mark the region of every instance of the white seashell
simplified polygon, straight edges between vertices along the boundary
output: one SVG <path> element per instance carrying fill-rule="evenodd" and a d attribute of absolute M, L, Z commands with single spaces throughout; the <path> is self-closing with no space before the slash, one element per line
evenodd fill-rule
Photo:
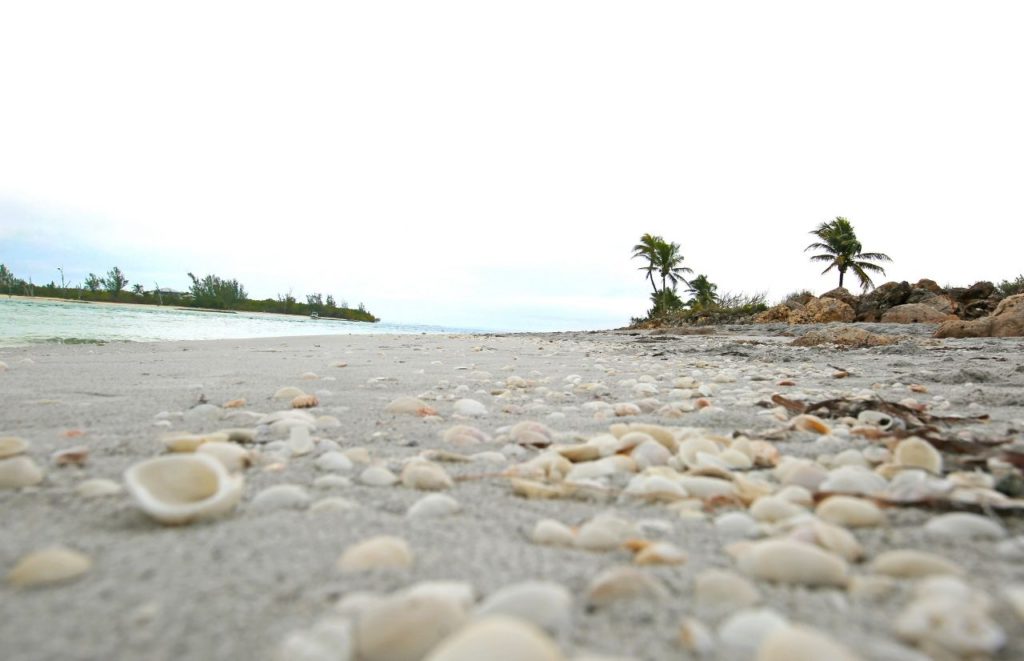
<path fill-rule="evenodd" d="M 854 466 L 842 466 L 829 472 L 828 477 L 818 485 L 818 491 L 825 492 L 866 495 L 884 492 L 888 484 L 885 478 L 865 468 Z"/>
<path fill-rule="evenodd" d="M 422 417 L 437 415 L 437 411 L 418 398 L 404 396 L 396 399 L 385 406 L 384 411 L 396 415 L 412 415 Z"/>
<path fill-rule="evenodd" d="M 174 454 L 150 459 L 133 465 L 124 474 L 127 489 L 141 509 L 152 518 L 164 524 L 175 525 L 223 515 L 235 507 L 242 496 L 243 477 L 230 475 L 224 465 L 211 456 L 202 454 Z"/>
<path fill-rule="evenodd" d="M 883 493 L 886 498 L 897 500 L 912 501 L 924 500 L 931 498 L 946 498 L 953 488 L 953 484 L 948 480 L 931 475 L 923 470 L 907 469 L 899 472 L 888 485 Z"/>
<path fill-rule="evenodd" d="M 771 609 L 765 608 L 742 610 L 733 614 L 718 627 L 718 637 L 727 654 L 721 658 L 735 659 L 744 658 L 753 658 L 755 652 L 760 646 L 764 639 L 775 630 L 789 626 L 788 622 L 782 615 Z"/>
<path fill-rule="evenodd" d="M 757 661 L 856 661 L 861 658 L 823 632 L 801 625 L 790 625 L 773 629 L 763 639 L 757 650 Z"/>
<path fill-rule="evenodd" d="M 573 597 L 569 590 L 561 584 L 548 581 L 526 581 L 505 586 L 488 596 L 477 608 L 475 612 L 476 616 L 503 615 L 514 617 L 533 624 L 553 634 L 568 630 L 571 623 Z"/>
<path fill-rule="evenodd" d="M 886 522 L 886 517 L 879 507 L 870 501 L 849 496 L 832 496 L 822 501 L 815 510 L 816 515 L 824 520 L 841 526 L 852 527 L 870 527 L 882 525 Z"/>
<path fill-rule="evenodd" d="M 987 613 L 992 611 L 993 601 L 988 593 L 973 589 L 961 577 L 947 574 L 930 576 L 923 578 L 914 586 L 913 592 L 915 600 L 923 600 L 935 598 L 948 598 L 970 607 Z"/>
<path fill-rule="evenodd" d="M 476 601 L 476 593 L 472 584 L 462 581 L 441 580 L 443 581 L 424 581 L 413 584 L 400 593 L 412 597 L 429 597 L 444 600 L 457 605 L 468 613 Z"/>
<path fill-rule="evenodd" d="M 870 572 L 901 578 L 916 578 L 939 574 L 948 574 L 959 575 L 963 573 L 963 569 L 947 559 L 932 553 L 909 549 L 902 549 L 884 552 L 877 556 L 870 566 Z"/>
<path fill-rule="evenodd" d="M 575 537 L 575 547 L 596 551 L 605 551 L 617 549 L 628 539 L 636 533 L 635 527 L 628 521 L 612 515 L 598 515 L 581 526 Z"/>
<path fill-rule="evenodd" d="M 467 615 L 461 604 L 455 599 L 437 594 L 419 594 L 399 593 L 370 604 L 360 615 L 356 624 L 357 656 L 362 661 L 418 661 L 448 635 L 457 630 L 465 622 Z"/>
<path fill-rule="evenodd" d="M 347 488 L 351 486 L 352 482 L 349 478 L 333 474 L 329 474 L 316 478 L 313 482 L 313 487 L 320 489 L 326 489 Z"/>
<path fill-rule="evenodd" d="M 977 514 L 957 512 L 935 516 L 924 525 L 925 532 L 937 536 L 962 539 L 1003 539 L 1007 534 L 1005 529 L 999 522 Z"/>
<path fill-rule="evenodd" d="M 756 520 L 771 523 L 782 521 L 798 515 L 805 514 L 807 510 L 802 507 L 787 500 L 776 496 L 763 496 L 755 500 L 748 511 Z"/>
<path fill-rule="evenodd" d="M 760 528 L 755 520 L 751 516 L 744 512 L 728 512 L 715 517 L 714 524 L 718 535 L 727 539 L 740 539 L 744 538 L 755 537 L 759 534 Z"/>
<path fill-rule="evenodd" d="M 821 435 L 826 435 L 831 433 L 831 427 L 820 418 L 816 416 L 808 414 L 802 414 L 793 418 L 791 422 L 792 427 L 797 430 L 810 432 Z"/>
<path fill-rule="evenodd" d="M 637 475 L 630 480 L 624 492 L 629 495 L 656 501 L 666 501 L 670 502 L 680 500 L 688 497 L 687 493 L 681 485 L 661 475 Z"/>
<path fill-rule="evenodd" d="M 272 397 L 273 399 L 290 401 L 297 397 L 304 396 L 306 393 L 302 390 L 296 387 L 289 386 L 287 387 L 283 387 L 277 390 Z"/>
<path fill-rule="evenodd" d="M 572 546 L 575 542 L 575 534 L 569 527 L 553 519 L 543 519 L 538 521 L 533 530 L 531 536 L 533 542 L 538 544 L 556 546 Z"/>
<path fill-rule="evenodd" d="M 406 516 L 410 518 L 426 518 L 446 516 L 457 513 L 461 510 L 461 506 L 457 500 L 448 495 L 435 493 L 426 495 L 421 498 L 411 505 L 407 511 Z"/>
<path fill-rule="evenodd" d="M 359 504 L 354 501 L 344 498 L 335 496 L 323 498 L 314 502 L 310 506 L 310 512 L 315 513 L 338 512 L 359 509 Z"/>
<path fill-rule="evenodd" d="M 36 485 L 43 480 L 43 473 L 30 457 L 19 455 L 0 460 L 0 489 L 13 489 Z"/>
<path fill-rule="evenodd" d="M 945 597 L 930 597 L 912 602 L 896 619 L 895 630 L 899 636 L 922 647 L 933 647 L 957 658 L 993 654 L 1006 644 L 1006 634 L 985 612 L 953 598 Z"/>
<path fill-rule="evenodd" d="M 669 542 L 663 541 L 658 541 L 646 545 L 635 555 L 634 562 L 639 565 L 677 565 L 684 564 L 688 558 L 687 554 L 681 549 Z"/>
<path fill-rule="evenodd" d="M 828 551 L 832 552 L 851 563 L 860 560 L 864 554 L 863 548 L 852 533 L 842 527 L 821 521 L 814 521 L 809 525 L 814 537 L 814 542 Z"/>
<path fill-rule="evenodd" d="M 322 619 L 308 629 L 297 630 L 287 635 L 277 649 L 276 661 L 352 661 L 354 645 L 351 621 L 341 617 L 331 616 Z"/>
<path fill-rule="evenodd" d="M 76 488 L 76 493 L 83 498 L 93 498 L 120 494 L 123 490 L 123 486 L 112 480 L 101 478 L 95 478 L 82 481 Z"/>
<path fill-rule="evenodd" d="M 900 466 L 922 468 L 934 474 L 941 475 L 943 466 L 943 460 L 941 454 L 928 442 L 917 437 L 909 437 L 899 442 L 893 450 L 894 463 Z"/>
<path fill-rule="evenodd" d="M 341 422 L 337 417 L 330 415 L 321 415 L 316 417 L 316 429 L 323 430 L 335 429 L 341 427 Z"/>
<path fill-rule="evenodd" d="M 24 453 L 28 448 L 28 443 L 22 439 L 17 437 L 0 437 L 0 459 L 2 459 Z"/>
<path fill-rule="evenodd" d="M 346 549 L 338 561 L 336 566 L 342 573 L 348 573 L 379 569 L 406 569 L 411 567 L 413 563 L 413 553 L 404 539 L 393 536 L 377 536 L 353 545 Z"/>
<path fill-rule="evenodd" d="M 694 589 L 696 605 L 701 612 L 715 617 L 755 605 L 761 600 L 761 595 L 757 588 L 747 579 L 731 571 L 715 569 L 707 569 L 696 576 Z"/>
<path fill-rule="evenodd" d="M 709 477 L 683 475 L 678 480 L 678 482 L 690 496 L 704 500 L 719 497 L 725 497 L 732 496 L 737 494 L 737 489 L 733 482 L 721 479 Z"/>
<path fill-rule="evenodd" d="M 408 463 L 403 469 L 401 475 L 402 484 L 408 488 L 433 491 L 454 488 L 454 483 L 451 478 L 443 468 L 436 464 L 421 460 L 415 460 Z"/>
<path fill-rule="evenodd" d="M 864 575 L 852 577 L 847 589 L 848 594 L 854 599 L 861 601 L 880 602 L 888 599 L 899 590 L 900 582 L 893 577 L 881 575 Z"/>
<path fill-rule="evenodd" d="M 459 446 L 463 446 L 489 442 L 491 437 L 479 429 L 468 425 L 456 425 L 443 432 L 442 439 L 447 443 Z"/>
<path fill-rule="evenodd" d="M 686 466 L 695 466 L 697 463 L 697 454 L 701 452 L 716 455 L 720 453 L 721 449 L 718 443 L 710 439 L 701 437 L 697 437 L 688 439 L 679 444 L 678 455 L 682 460 Z"/>
<path fill-rule="evenodd" d="M 879 411 L 870 410 L 866 410 L 857 415 L 857 422 L 864 425 L 874 425 L 884 430 L 888 430 L 894 426 L 894 417 Z"/>
<path fill-rule="evenodd" d="M 821 585 L 845 586 L 847 582 L 847 563 L 841 557 L 811 545 L 790 540 L 772 539 L 754 543 L 738 557 L 738 567 L 745 573 L 756 578 L 781 583 L 788 583 L 814 586 Z"/>
<path fill-rule="evenodd" d="M 316 468 L 323 471 L 340 472 L 345 472 L 353 469 L 354 465 L 351 459 L 343 453 L 338 451 L 329 451 L 322 454 L 315 460 L 314 464 Z"/>
<path fill-rule="evenodd" d="M 745 470 L 753 467 L 753 461 L 750 456 L 740 451 L 730 447 L 724 450 L 718 455 L 720 460 L 732 469 Z"/>
<path fill-rule="evenodd" d="M 360 482 L 367 485 L 381 487 L 390 486 L 398 482 L 398 477 L 394 475 L 391 471 L 382 466 L 370 466 L 361 473 L 359 477 Z"/>
<path fill-rule="evenodd" d="M 304 509 L 310 505 L 311 498 L 304 488 L 295 484 L 280 484 L 266 488 L 254 497 L 250 505 L 254 509 Z"/>
<path fill-rule="evenodd" d="M 21 558 L 9 572 L 6 577 L 7 582 L 14 587 L 27 588 L 64 582 L 75 579 L 88 572 L 92 565 L 91 559 L 82 553 L 60 546 L 55 546 L 33 552 Z"/>
<path fill-rule="evenodd" d="M 680 622 L 678 634 L 678 642 L 683 649 L 699 657 L 711 656 L 715 648 L 714 636 L 709 628 L 703 622 L 691 617 L 684 617 Z"/>
<path fill-rule="evenodd" d="M 1024 623 L 1024 584 L 1014 584 L 1003 588 L 1003 597 L 1021 623 Z"/>
<path fill-rule="evenodd" d="M 481 462 L 495 464 L 503 464 L 508 461 L 507 457 L 502 453 L 495 451 L 485 451 L 470 455 L 470 459 L 475 462 Z"/>
<path fill-rule="evenodd" d="M 668 591 L 661 581 L 654 576 L 636 568 L 628 566 L 613 566 L 599 573 L 590 583 L 587 590 L 587 604 L 594 607 L 605 606 L 617 601 L 640 599 L 648 599 L 661 600 L 668 597 Z"/>
<path fill-rule="evenodd" d="M 444 640 L 425 657 L 424 661 L 479 661 L 485 659 L 498 659 L 510 661 L 563 661 L 564 657 L 555 642 L 537 627 L 521 620 L 505 616 L 493 615 L 472 622 Z"/>
<path fill-rule="evenodd" d="M 634 416 L 642 414 L 642 409 L 637 404 L 629 402 L 621 402 L 613 405 L 613 411 L 615 416 L 620 417 Z"/>
<path fill-rule="evenodd" d="M 354 463 L 368 464 L 370 461 L 369 451 L 363 447 L 357 447 L 344 450 L 343 453 L 347 457 Z"/>
<path fill-rule="evenodd" d="M 816 492 L 829 477 L 828 472 L 816 463 L 806 460 L 789 461 L 789 465 L 780 466 L 775 473 L 780 475 L 780 482 L 787 486 L 798 486 L 812 492 Z"/>
<path fill-rule="evenodd" d="M 848 449 L 837 454 L 833 460 L 833 464 L 835 467 L 848 465 L 857 466 L 867 468 L 871 465 L 860 451 L 853 449 Z"/>
<path fill-rule="evenodd" d="M 672 455 L 663 445 L 654 440 L 648 440 L 633 449 L 631 455 L 640 470 L 652 466 L 658 466 L 667 464 Z"/>
<path fill-rule="evenodd" d="M 309 429 L 304 426 L 296 426 L 289 429 L 289 436 L 287 446 L 290 452 L 294 456 L 302 456 L 311 453 L 315 447 Z"/>
<path fill-rule="evenodd" d="M 476 400 L 465 398 L 456 401 L 453 406 L 454 412 L 459 415 L 466 417 L 482 417 L 487 416 L 488 412 L 484 404 Z"/>
<path fill-rule="evenodd" d="M 186 424 L 193 427 L 220 420 L 223 416 L 223 411 L 221 408 L 211 404 L 198 404 L 184 413 L 183 419 Z"/>
<path fill-rule="evenodd" d="M 814 499 L 812 493 L 807 489 L 801 486 L 795 485 L 791 485 L 782 488 L 774 495 L 797 505 L 808 508 L 814 506 Z"/>
<path fill-rule="evenodd" d="M 218 441 L 201 444 L 196 450 L 196 453 L 212 456 L 223 464 L 227 470 L 235 472 L 241 471 L 250 466 L 252 461 L 249 451 L 234 443 Z"/>
<path fill-rule="evenodd" d="M 508 433 L 514 443 L 521 445 L 540 447 L 545 447 L 553 442 L 554 432 L 548 427 L 541 423 L 533 421 L 522 421 L 511 428 Z"/>

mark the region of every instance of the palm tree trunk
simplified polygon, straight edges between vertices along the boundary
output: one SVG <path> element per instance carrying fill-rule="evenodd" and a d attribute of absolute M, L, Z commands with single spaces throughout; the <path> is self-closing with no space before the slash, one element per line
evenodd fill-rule
<path fill-rule="evenodd" d="M 845 273 L 845 271 L 840 269 L 839 274 L 839 288 L 843 288 L 843 281 Z"/>
<path fill-rule="evenodd" d="M 653 292 L 656 296 L 658 294 L 658 290 L 652 273 L 648 273 L 648 278 L 650 279 L 652 286 Z"/>

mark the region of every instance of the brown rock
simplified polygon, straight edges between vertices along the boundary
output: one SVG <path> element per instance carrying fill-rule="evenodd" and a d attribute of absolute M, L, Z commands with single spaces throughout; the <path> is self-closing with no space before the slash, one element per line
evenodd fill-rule
<path fill-rule="evenodd" d="M 847 289 L 840 287 L 829 291 L 821 295 L 820 298 L 830 298 L 842 301 L 855 310 L 859 301 L 859 297 L 852 294 Z"/>
<path fill-rule="evenodd" d="M 789 316 L 792 311 L 786 304 L 779 304 L 757 315 L 754 319 L 754 323 L 765 323 L 784 322 L 788 321 Z"/>
<path fill-rule="evenodd" d="M 885 283 L 874 290 L 860 297 L 856 312 L 856 321 L 875 322 L 879 321 L 883 313 L 893 307 L 906 303 L 913 290 L 910 284 L 905 282 L 891 282 Z"/>
<path fill-rule="evenodd" d="M 984 337 L 1024 337 L 1024 294 L 1017 294 L 1001 301 L 991 316 L 970 321 L 948 321 L 942 324 L 936 332 L 934 337 L 945 338 Z"/>
<path fill-rule="evenodd" d="M 842 346 L 858 348 L 890 345 L 897 342 L 897 337 L 873 333 L 857 327 L 847 326 L 838 326 L 811 331 L 793 341 L 792 346 L 817 346 L 823 344 L 836 344 Z"/>
<path fill-rule="evenodd" d="M 942 289 L 935 281 L 928 279 L 922 279 L 914 284 L 913 288 L 916 289 L 924 290 L 937 295 L 944 293 Z"/>
<path fill-rule="evenodd" d="M 849 322 L 853 321 L 855 317 L 854 309 L 842 301 L 832 298 L 811 299 L 801 310 L 792 312 L 788 318 L 789 323 L 816 323 Z"/>
<path fill-rule="evenodd" d="M 884 313 L 881 318 L 882 323 L 937 323 L 957 318 L 953 315 L 944 313 L 928 305 L 921 303 L 911 303 L 893 307 Z"/>

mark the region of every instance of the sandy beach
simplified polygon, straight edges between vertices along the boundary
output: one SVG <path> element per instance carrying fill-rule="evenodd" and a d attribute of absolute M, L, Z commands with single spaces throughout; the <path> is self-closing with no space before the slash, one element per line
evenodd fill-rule
<path fill-rule="evenodd" d="M 713 636 L 709 658 L 752 659 L 756 653 L 722 633 L 723 624 L 742 607 L 716 613 L 695 597 L 696 578 L 712 567 L 744 574 L 727 548 L 739 539 L 716 520 L 728 512 L 746 512 L 739 498 L 646 499 L 625 493 L 636 471 L 596 475 L 554 498 L 527 498 L 516 494 L 508 472 L 530 477 L 521 466 L 545 452 L 510 431 L 515 424 L 534 420 L 551 430 L 552 447 L 586 443 L 618 424 L 647 423 L 667 428 L 675 444 L 706 437 L 723 450 L 741 436 L 834 471 L 839 453 L 892 447 L 891 434 L 856 434 L 850 420 L 822 415 L 827 432 L 793 426 L 797 412 L 778 403 L 878 397 L 963 421 L 934 421 L 935 435 L 975 444 L 981 454 L 1024 442 L 1024 340 L 1014 338 L 938 340 L 930 337 L 934 324 L 862 326 L 899 337 L 895 345 L 855 349 L 792 346 L 792 340 L 815 327 L 774 325 L 717 328 L 711 336 L 630 332 L 441 336 L 376 335 L 64 346 L 42 345 L 0 349 L 0 436 L 20 437 L 45 476 L 37 485 L 0 491 L 0 570 L 5 574 L 32 551 L 58 544 L 88 555 L 92 568 L 70 581 L 39 587 L 1 586 L 0 657 L 10 661 L 56 659 L 279 659 L 286 639 L 328 617 L 357 623 L 360 616 L 351 595 L 363 591 L 391 594 L 423 581 L 460 581 L 472 586 L 475 604 L 513 583 L 538 579 L 563 585 L 572 597 L 567 617 L 550 632 L 565 658 L 701 658 L 679 644 L 681 620 L 695 617 Z M 992 603 L 970 605 L 1003 634 L 994 659 L 1024 658 L 1024 618 L 1004 589 L 1024 586 L 1024 529 L 1019 510 L 949 503 L 945 493 L 930 505 L 883 507 L 883 522 L 849 529 L 863 548 L 863 559 L 849 562 L 845 584 L 818 586 L 748 577 L 760 596 L 753 608 L 770 608 L 787 621 L 814 626 L 865 659 L 919 659 L 927 647 L 897 635 L 893 625 L 912 603 L 920 579 L 879 578 L 871 563 L 889 549 L 914 549 L 937 554 L 961 568 L 966 586 Z M 165 453 L 165 433 L 209 433 L 228 428 L 250 429 L 255 436 L 240 505 L 222 517 L 167 527 L 145 515 L 127 492 L 85 498 L 77 489 L 86 479 L 105 478 L 123 484 L 123 473 L 133 464 Z M 607 550 L 537 544 L 531 537 L 538 520 L 553 519 L 575 529 L 607 511 L 626 523 L 628 539 L 668 543 L 686 556 L 681 564 L 636 565 L 633 551 L 619 543 Z M 382 465 L 399 477 L 406 462 L 424 454 L 455 480 L 443 493 L 457 500 L 460 510 L 444 516 L 407 516 L 407 509 L 429 492 L 402 485 L 369 486 L 359 478 L 369 465 Z M 402 537 L 413 554 L 411 568 L 342 572 L 335 565 L 347 547 L 380 534 Z M 311 452 L 297 454 L 263 416 L 290 408 L 290 399 L 273 399 L 287 385 L 317 396 Z M 599 573 L 618 566 L 635 566 L 661 586 L 633 598 L 597 603 L 588 592 Z M 990 536 L 936 535 L 924 525 L 949 510 L 980 512 L 1004 532 Z M 994 495 L 1000 463 L 969 462 L 943 448 L 945 480 L 977 467 L 980 493 Z M 257 494 L 282 483 L 301 486 L 309 501 L 255 505 Z M 776 468 L 756 464 L 733 471 L 777 491 L 784 485 Z M 441 434 L 459 424 L 477 427 L 488 439 L 471 444 L 446 442 Z M 398 397 L 417 397 L 437 415 L 406 415 L 385 410 Z M 52 454 L 75 445 L 89 448 L 84 465 L 57 465 Z M 330 450 L 347 454 L 353 466 L 332 471 L 317 466 L 317 458 Z M 786 535 L 785 527 L 763 519 L 746 536 L 750 541 Z M 315 505 L 324 498 L 351 500 L 352 507 Z M 565 485 L 549 474 L 535 483 Z M 241 398 L 245 406 L 221 408 Z"/>

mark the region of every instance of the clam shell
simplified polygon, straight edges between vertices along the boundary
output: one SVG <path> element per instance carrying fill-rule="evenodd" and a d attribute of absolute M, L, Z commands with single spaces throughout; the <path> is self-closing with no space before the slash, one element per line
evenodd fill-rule
<path fill-rule="evenodd" d="M 780 614 L 772 609 L 764 608 L 742 610 L 733 614 L 720 625 L 718 631 L 718 637 L 727 653 L 721 657 L 731 659 L 752 658 L 764 639 L 777 629 L 789 626 L 787 620 Z"/>
<path fill-rule="evenodd" d="M 756 661 L 856 661 L 861 658 L 823 632 L 801 625 L 792 625 L 776 628 L 766 635 L 758 648 Z"/>
<path fill-rule="evenodd" d="M 505 586 L 488 596 L 476 609 L 476 616 L 503 615 L 514 617 L 531 623 L 554 634 L 567 630 L 571 622 L 573 599 L 571 592 L 564 586 L 558 583 L 547 581 L 526 581 Z"/>
<path fill-rule="evenodd" d="M 453 408 L 455 414 L 465 417 L 482 417 L 487 416 L 488 412 L 486 406 L 477 400 L 465 398 L 455 401 Z"/>
<path fill-rule="evenodd" d="M 673 544 L 665 541 L 658 541 L 646 545 L 635 555 L 634 562 L 639 565 L 678 565 L 686 563 L 688 556 L 684 551 Z"/>
<path fill-rule="evenodd" d="M 398 482 L 399 478 L 384 466 L 370 466 L 361 473 L 359 477 L 359 481 L 364 484 L 371 486 L 390 486 Z"/>
<path fill-rule="evenodd" d="M 444 469 L 439 465 L 422 460 L 414 460 L 407 464 L 402 471 L 401 480 L 403 485 L 412 489 L 433 491 L 449 489 L 454 486 L 454 482 Z"/>
<path fill-rule="evenodd" d="M 177 454 L 154 458 L 133 465 L 125 472 L 124 476 L 128 490 L 140 508 L 152 518 L 164 524 L 173 525 L 188 523 L 193 521 L 223 515 L 235 507 L 242 496 L 243 477 L 230 475 L 223 464 L 211 456 L 202 454 Z"/>
<path fill-rule="evenodd" d="M 515 618 L 493 615 L 472 622 L 444 640 L 426 656 L 424 661 L 479 661 L 483 659 L 496 659 L 542 661 L 561 661 L 565 658 L 554 641 L 534 625 Z"/>
<path fill-rule="evenodd" d="M 898 466 L 922 468 L 934 474 L 942 474 L 943 460 L 941 455 L 929 442 L 917 437 L 909 437 L 899 442 L 893 450 L 894 461 Z"/>
<path fill-rule="evenodd" d="M 659 579 L 641 570 L 628 566 L 615 566 L 602 571 L 593 579 L 588 587 L 586 600 L 589 605 L 596 607 L 605 606 L 617 601 L 640 599 L 653 599 L 658 600 L 667 598 L 668 590 Z"/>
<path fill-rule="evenodd" d="M 977 514 L 960 512 L 955 512 L 935 516 L 924 525 L 925 532 L 937 536 L 962 539 L 1003 539 L 1007 534 L 1005 528 L 998 522 L 986 517 Z"/>
<path fill-rule="evenodd" d="M 733 571 L 710 569 L 702 572 L 696 577 L 694 588 L 696 605 L 701 612 L 716 616 L 753 606 L 761 600 L 761 594 L 753 583 Z"/>
<path fill-rule="evenodd" d="M 422 417 L 436 415 L 437 411 L 418 398 L 404 396 L 396 399 L 385 406 L 384 411 L 396 415 L 412 415 Z"/>
<path fill-rule="evenodd" d="M 36 485 L 43 480 L 43 472 L 30 457 L 19 455 L 0 460 L 0 489 L 13 489 Z"/>
<path fill-rule="evenodd" d="M 485 443 L 491 441 L 490 436 L 479 429 L 475 427 L 467 425 L 456 425 L 443 432 L 442 439 L 447 443 L 460 446 L 472 445 L 480 443 Z"/>
<path fill-rule="evenodd" d="M 413 553 L 404 539 L 393 536 L 377 536 L 353 545 L 346 549 L 336 564 L 338 570 L 344 573 L 350 573 L 378 569 L 407 569 L 413 565 Z"/>
<path fill-rule="evenodd" d="M 871 527 L 881 525 L 886 522 L 885 515 L 877 505 L 870 501 L 849 496 L 832 496 L 822 501 L 815 510 L 816 515 L 825 521 L 842 526 L 853 527 Z"/>
<path fill-rule="evenodd" d="M 323 453 L 315 460 L 314 464 L 316 468 L 322 471 L 339 472 L 345 472 L 353 469 L 354 465 L 351 459 L 342 452 L 332 450 Z"/>
<path fill-rule="evenodd" d="M 311 498 L 306 490 L 298 484 L 277 484 L 264 489 L 254 497 L 250 505 L 252 509 L 270 510 L 275 509 L 305 509 L 311 504 Z"/>
<path fill-rule="evenodd" d="M 802 431 L 806 431 L 821 435 L 826 435 L 831 433 L 831 428 L 820 418 L 816 416 L 808 414 L 802 414 L 794 417 L 791 423 L 793 428 Z"/>
<path fill-rule="evenodd" d="M 399 593 L 371 604 L 361 613 L 356 625 L 356 642 L 358 658 L 364 661 L 418 661 L 442 640 L 461 626 L 466 618 L 465 610 L 457 600 L 436 594 L 419 594 Z"/>
<path fill-rule="evenodd" d="M 349 620 L 335 616 L 330 616 L 320 620 L 310 628 L 294 631 L 287 635 L 277 649 L 275 661 L 344 661 L 352 658 L 354 646 L 352 624 Z"/>
<path fill-rule="evenodd" d="M 847 563 L 841 557 L 811 545 L 794 541 L 773 539 L 753 543 L 750 547 L 739 555 L 738 564 L 741 571 L 755 578 L 781 583 L 801 584 L 813 586 L 824 585 L 845 586 L 847 582 Z"/>
<path fill-rule="evenodd" d="M 28 443 L 22 439 L 17 437 L 9 436 L 7 437 L 0 437 L 0 459 L 17 455 L 25 452 L 28 447 Z"/>
<path fill-rule="evenodd" d="M 13 586 L 25 588 L 47 585 L 73 580 L 86 573 L 93 564 L 89 557 L 79 552 L 60 546 L 55 546 L 30 553 L 19 560 L 6 576 L 7 582 Z"/>
<path fill-rule="evenodd" d="M 296 387 L 287 386 L 289 387 L 283 387 L 277 390 L 272 397 L 273 399 L 282 400 L 292 400 L 297 397 L 304 396 L 306 393 L 302 390 Z"/>
<path fill-rule="evenodd" d="M 435 493 L 426 495 L 421 498 L 411 505 L 405 515 L 410 518 L 426 518 L 446 516 L 460 512 L 461 506 L 457 500 L 448 495 Z"/>
<path fill-rule="evenodd" d="M 963 569 L 946 558 L 927 552 L 909 549 L 900 549 L 885 552 L 877 556 L 870 566 L 870 570 L 874 573 L 901 578 L 916 578 L 938 574 L 948 574 L 959 575 L 963 573 Z"/>
<path fill-rule="evenodd" d="M 685 650 L 699 657 L 710 656 L 715 648 L 714 636 L 710 629 L 701 621 L 691 617 L 685 617 L 680 621 L 678 636 L 679 645 Z"/>
<path fill-rule="evenodd" d="M 775 523 L 807 512 L 804 508 L 788 500 L 775 496 L 763 496 L 754 501 L 748 511 L 757 521 Z"/>
<path fill-rule="evenodd" d="M 531 536 L 532 541 L 538 544 L 556 546 L 572 546 L 575 541 L 575 534 L 569 527 L 553 519 L 543 519 L 538 521 L 533 530 Z"/>
<path fill-rule="evenodd" d="M 204 454 L 212 456 L 219 461 L 230 471 L 236 472 L 241 471 L 248 467 L 252 464 L 252 458 L 249 452 L 235 443 L 219 442 L 210 442 L 202 444 L 196 451 L 197 454 Z"/>

